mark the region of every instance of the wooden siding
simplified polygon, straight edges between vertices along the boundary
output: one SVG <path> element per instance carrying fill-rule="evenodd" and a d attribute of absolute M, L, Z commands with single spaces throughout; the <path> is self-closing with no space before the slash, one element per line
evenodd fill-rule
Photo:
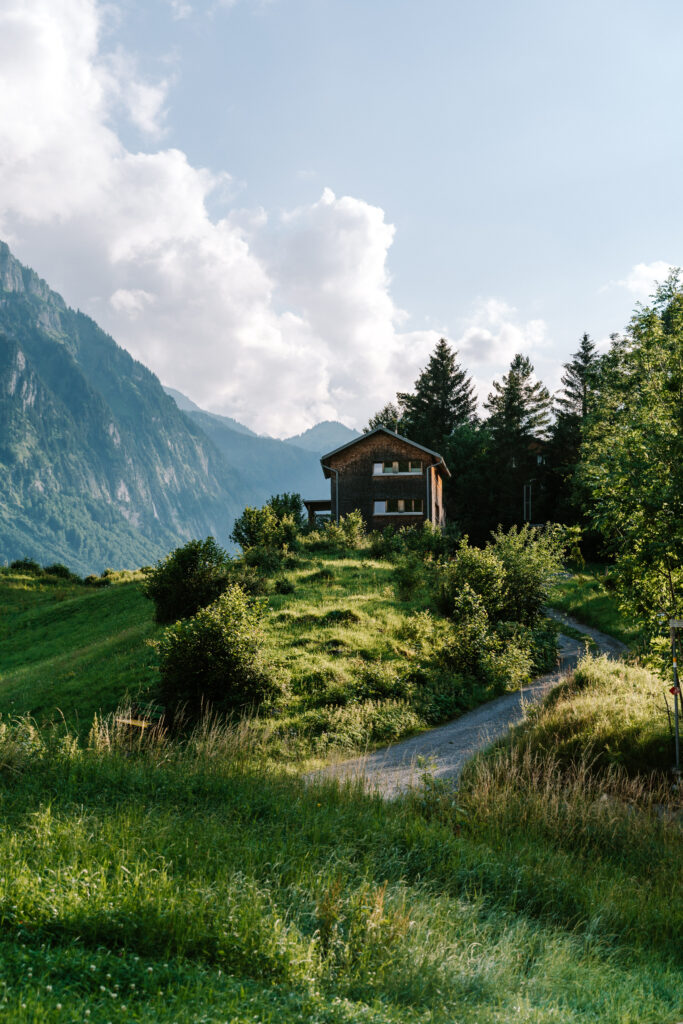
<path fill-rule="evenodd" d="M 379 433 L 361 438 L 344 450 L 329 457 L 324 464 L 334 471 L 330 474 L 332 518 L 347 515 L 356 509 L 360 510 L 368 529 L 382 529 L 387 526 L 422 525 L 428 517 L 437 525 L 444 524 L 441 474 L 433 466 L 435 458 L 404 440 Z M 374 514 L 374 501 L 401 499 L 420 499 L 423 504 L 423 514 Z M 403 460 L 421 461 L 422 474 L 396 474 L 374 475 L 374 463 Z M 337 506 L 337 486 L 339 490 L 339 502 Z M 438 518 L 436 514 L 437 505 L 439 509 Z"/>

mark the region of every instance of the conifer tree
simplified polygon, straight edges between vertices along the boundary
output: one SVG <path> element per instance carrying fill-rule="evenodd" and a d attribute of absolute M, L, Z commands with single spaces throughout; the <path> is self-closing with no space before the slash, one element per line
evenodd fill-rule
<path fill-rule="evenodd" d="M 598 359 L 595 345 L 587 333 L 583 333 L 579 349 L 574 353 L 570 362 L 564 364 L 565 372 L 561 380 L 562 388 L 556 397 L 556 404 L 558 408 L 558 415 L 575 417 L 583 420 L 588 413 L 591 393 Z"/>
<path fill-rule="evenodd" d="M 456 361 L 457 354 L 442 337 L 430 357 L 427 366 L 416 379 L 413 393 L 398 393 L 397 398 L 402 416 L 402 429 L 406 436 L 439 452 L 455 428 L 474 419 L 476 411 L 476 401 L 473 384 L 468 374 Z"/>
<path fill-rule="evenodd" d="M 579 348 L 564 366 L 565 373 L 562 378 L 562 388 L 555 397 L 557 416 L 553 426 L 549 457 L 551 468 L 549 484 L 549 498 L 554 510 L 552 517 L 564 522 L 583 524 L 584 513 L 589 496 L 577 481 L 576 468 L 579 461 L 583 426 L 596 398 L 600 360 L 594 344 L 588 334 L 584 333 L 581 339 Z"/>
<path fill-rule="evenodd" d="M 484 406 L 489 413 L 488 426 L 496 443 L 510 448 L 511 452 L 519 450 L 533 440 L 545 440 L 550 423 L 551 398 L 547 389 L 541 382 L 534 379 L 534 369 L 528 357 L 518 354 L 512 360 L 508 374 L 504 375 L 501 382 L 493 381 L 493 389 Z"/>
<path fill-rule="evenodd" d="M 509 525 L 530 517 L 535 522 L 545 519 L 545 480 L 544 454 L 541 447 L 547 439 L 551 416 L 551 397 L 546 387 L 534 378 L 534 370 L 529 358 L 517 353 L 513 359 L 508 372 L 500 381 L 493 381 L 493 391 L 489 394 L 485 407 L 490 414 L 486 424 L 491 440 L 490 483 L 499 522 Z M 524 487 L 531 487 L 532 509 L 525 508 Z"/>
<path fill-rule="evenodd" d="M 384 407 L 371 417 L 363 432 L 367 433 L 381 426 L 384 426 L 397 433 L 402 433 L 402 428 L 401 413 L 396 403 L 392 402 L 388 402 Z"/>

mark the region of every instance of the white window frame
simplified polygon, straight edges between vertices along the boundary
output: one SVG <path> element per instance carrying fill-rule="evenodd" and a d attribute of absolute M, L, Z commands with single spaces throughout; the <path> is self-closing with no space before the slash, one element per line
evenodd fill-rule
<path fill-rule="evenodd" d="M 386 460 L 382 462 L 373 462 L 373 476 L 387 476 L 414 477 L 418 475 L 423 475 L 423 467 L 422 460 L 395 459 L 393 460 Z M 398 467 L 400 462 L 407 462 L 409 466 L 409 470 L 404 472 L 399 472 Z M 391 461 L 393 469 L 389 470 L 384 467 Z"/>
<path fill-rule="evenodd" d="M 423 498 L 400 498 L 398 499 L 383 499 L 374 501 L 373 512 L 373 516 L 395 516 L 399 517 L 408 516 L 425 516 Z M 405 509 L 391 512 L 387 511 L 387 504 L 389 500 L 394 500 L 405 503 L 406 501 L 415 502 L 419 501 L 423 507 L 418 511 L 409 509 Z"/>

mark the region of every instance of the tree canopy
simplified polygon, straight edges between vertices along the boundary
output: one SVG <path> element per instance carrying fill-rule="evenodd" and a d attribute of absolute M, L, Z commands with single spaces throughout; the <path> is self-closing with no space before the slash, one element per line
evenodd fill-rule
<path fill-rule="evenodd" d="M 614 337 L 611 350 L 601 362 L 599 391 L 594 410 L 588 416 L 581 459 L 581 475 L 591 495 L 591 518 L 611 547 L 615 557 L 622 594 L 635 613 L 649 623 L 653 635 L 658 629 L 658 615 L 683 617 L 683 287 L 677 270 L 658 288 L 650 306 L 638 306 L 624 338 Z"/>
<path fill-rule="evenodd" d="M 476 402 L 474 386 L 468 374 L 457 362 L 457 352 L 441 337 L 430 357 L 427 366 L 420 374 L 415 382 L 413 392 L 398 393 L 397 398 L 400 410 L 402 430 L 409 438 L 441 452 L 447 439 L 456 427 L 473 419 L 476 412 Z"/>

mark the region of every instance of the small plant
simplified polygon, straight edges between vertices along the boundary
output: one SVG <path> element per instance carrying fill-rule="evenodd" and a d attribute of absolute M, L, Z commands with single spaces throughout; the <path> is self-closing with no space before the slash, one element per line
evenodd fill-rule
<path fill-rule="evenodd" d="M 293 593 L 295 589 L 293 583 L 285 577 L 276 579 L 274 589 L 277 594 L 285 595 Z"/>
<path fill-rule="evenodd" d="M 239 586 L 229 585 L 223 594 L 210 606 L 197 612 L 192 618 L 178 622 L 165 630 L 160 639 L 152 644 L 159 654 L 160 674 L 159 699 L 172 718 L 185 717 L 195 722 L 209 709 L 221 713 L 239 710 L 259 703 L 278 692 L 277 683 L 265 664 L 263 657 L 264 634 L 261 624 L 262 612 L 260 604 L 247 596 Z"/>
<path fill-rule="evenodd" d="M 166 624 L 190 616 L 215 601 L 228 584 L 229 559 L 225 551 L 217 545 L 213 537 L 207 537 L 204 541 L 192 540 L 183 546 L 176 549 L 149 572 L 143 585 L 144 594 L 154 602 L 156 622 Z"/>

